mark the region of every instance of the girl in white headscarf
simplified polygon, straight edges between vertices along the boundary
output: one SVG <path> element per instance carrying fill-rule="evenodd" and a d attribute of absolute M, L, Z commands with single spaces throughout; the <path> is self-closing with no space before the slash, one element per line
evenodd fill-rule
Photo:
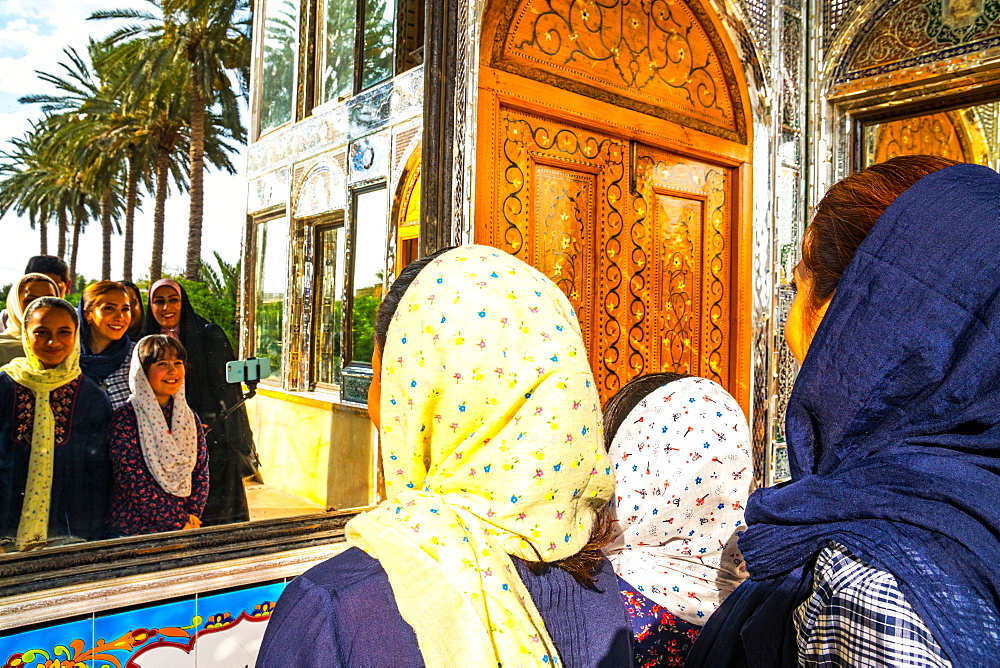
<path fill-rule="evenodd" d="M 22 333 L 23 313 L 27 306 L 37 298 L 47 296 L 56 297 L 60 296 L 60 290 L 54 281 L 46 275 L 38 273 L 28 273 L 22 277 L 11 286 L 7 296 L 7 327 L 0 335 L 0 366 L 5 365 L 13 359 L 25 356 L 25 350 L 22 343 Z"/>
<path fill-rule="evenodd" d="M 115 412 L 111 430 L 110 445 L 114 476 L 109 524 L 114 535 L 133 535 L 199 527 L 209 490 L 208 457 L 206 442 L 200 422 L 187 403 L 185 396 L 186 351 L 178 340 L 164 335 L 152 335 L 142 339 L 135 345 L 132 357 L 129 383 L 131 394 L 127 403 Z"/>
<path fill-rule="evenodd" d="M 605 549 L 618 575 L 635 634 L 635 664 L 640 666 L 681 665 L 703 624 L 724 599 L 746 577 L 736 539 L 744 527 L 743 513 L 753 477 L 749 430 L 741 408 L 721 386 L 709 380 L 664 373 L 637 378 L 622 388 L 608 403 L 605 414 L 605 438 L 616 476 L 616 494 L 613 502 L 619 536 Z"/>

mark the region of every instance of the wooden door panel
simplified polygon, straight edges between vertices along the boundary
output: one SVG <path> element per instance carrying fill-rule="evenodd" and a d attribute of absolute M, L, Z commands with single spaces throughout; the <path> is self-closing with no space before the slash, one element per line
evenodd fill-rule
<path fill-rule="evenodd" d="M 702 253 L 701 223 L 703 216 L 702 201 L 658 193 L 654 193 L 653 232 L 651 240 L 653 255 L 650 303 L 652 308 L 651 318 L 650 351 L 652 369 L 667 370 L 679 373 L 697 374 L 699 365 L 694 344 L 700 340 L 700 317 L 701 289 L 698 264 Z"/>
<path fill-rule="evenodd" d="M 634 376 L 664 370 L 701 375 L 728 386 L 731 341 L 730 304 L 731 188 L 733 169 L 573 125 L 540 114 L 502 106 L 497 107 L 497 141 L 491 156 L 491 179 L 495 215 L 480 220 L 476 239 L 510 252 L 545 273 L 564 291 L 577 311 L 601 395 L 605 400 Z"/>
<path fill-rule="evenodd" d="M 536 164 L 533 171 L 533 214 L 529 225 L 533 230 L 529 254 L 533 265 L 553 280 L 569 298 L 581 323 L 592 323 L 594 290 L 593 272 L 585 269 L 593 265 L 594 232 L 597 228 L 596 209 L 597 175 L 556 166 Z"/>
<path fill-rule="evenodd" d="M 729 374 L 731 268 L 732 224 L 729 206 L 732 170 L 657 149 L 639 146 L 636 152 L 635 180 L 637 196 L 643 200 L 643 206 L 637 208 L 636 222 L 649 230 L 647 251 L 651 260 L 649 266 L 637 268 L 640 273 L 649 273 L 650 295 L 644 301 L 652 306 L 653 314 L 646 321 L 643 333 L 649 342 L 648 372 L 671 371 L 700 375 L 728 386 Z"/>
<path fill-rule="evenodd" d="M 490 217 L 491 223 L 477 227 L 476 239 L 505 250 L 539 269 L 560 286 L 577 311 L 591 363 L 603 395 L 605 386 L 617 390 L 621 309 L 624 303 L 616 295 L 624 273 L 617 267 L 618 236 L 622 229 L 628 142 L 548 118 L 501 106 L 498 111 L 498 139 L 492 162 L 491 188 L 499 215 Z"/>

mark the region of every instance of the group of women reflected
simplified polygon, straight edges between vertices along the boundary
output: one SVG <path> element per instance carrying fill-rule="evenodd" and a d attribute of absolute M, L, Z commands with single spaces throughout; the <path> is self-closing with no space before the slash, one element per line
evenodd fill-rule
<path fill-rule="evenodd" d="M 62 298 L 58 284 L 43 274 L 29 274 L 13 284 L 8 299 L 8 325 L 0 339 L 4 366 L 0 370 L 0 551 L 22 551 L 40 547 L 246 521 L 249 515 L 243 479 L 255 474 L 257 465 L 252 437 L 239 386 L 225 382 L 225 364 L 236 357 L 223 329 L 196 314 L 182 286 L 168 278 L 155 282 L 149 290 L 149 311 L 144 320 L 138 290 L 134 285 L 104 280 L 86 287 L 76 308 Z"/>

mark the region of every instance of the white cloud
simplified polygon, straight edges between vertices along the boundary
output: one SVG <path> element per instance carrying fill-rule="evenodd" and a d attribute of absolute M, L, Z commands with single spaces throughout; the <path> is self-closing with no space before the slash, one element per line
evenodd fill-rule
<path fill-rule="evenodd" d="M 101 38 L 115 27 L 115 22 L 86 20 L 95 10 L 131 7 L 149 10 L 150 4 L 135 0 L 0 0 L 0 141 L 23 134 L 40 112 L 36 107 L 19 105 L 13 100 L 25 94 L 50 92 L 34 71 L 60 72 L 59 63 L 65 59 L 62 49 L 71 45 L 84 54 L 89 37 Z M 214 249 L 229 263 L 239 258 L 246 199 L 246 187 L 242 175 L 245 159 L 241 154 L 233 159 L 241 173 L 232 177 L 212 172 L 206 173 L 202 258 L 211 258 Z M 0 255 L 0 286 L 19 277 L 29 256 L 39 253 L 39 236 L 26 221 L 9 214 L 0 221 L 0 233 L 9 244 L 8 251 Z M 164 266 L 171 271 L 182 271 L 185 264 L 189 199 L 185 196 L 174 196 L 167 203 L 164 254 Z M 143 205 L 144 211 L 137 213 L 133 276 L 147 275 L 151 257 L 153 201 L 148 197 Z M 99 277 L 101 264 L 101 234 L 99 221 L 92 221 L 81 239 L 77 271 L 90 278 Z M 121 277 L 124 238 L 115 234 L 112 238 L 112 278 Z M 49 231 L 49 252 L 54 253 L 57 247 L 54 224 Z M 0 150 L 7 149 L 7 144 L 0 144 Z"/>

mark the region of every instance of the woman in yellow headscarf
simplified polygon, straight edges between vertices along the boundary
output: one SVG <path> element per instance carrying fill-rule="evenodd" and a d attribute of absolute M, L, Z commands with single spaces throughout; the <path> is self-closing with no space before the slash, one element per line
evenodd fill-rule
<path fill-rule="evenodd" d="M 111 471 L 107 445 L 107 433 L 112 410 L 106 394 L 92 381 L 80 374 L 79 322 L 73 306 L 57 297 L 42 297 L 30 303 L 24 313 L 22 332 L 25 355 L 0 368 L 0 551 L 24 550 L 60 542 L 104 538 Z"/>
<path fill-rule="evenodd" d="M 549 279 L 510 255 L 489 247 L 465 246 L 413 264 L 394 283 L 376 318 L 375 382 L 369 397 L 370 414 L 379 428 L 387 501 L 347 523 L 347 541 L 354 547 L 296 579 L 281 597 L 268 627 L 257 666 L 369 665 L 432 666 L 622 665 L 631 663 L 630 632 L 612 568 L 598 550 L 610 536 L 603 510 L 613 491 L 613 477 L 601 439 L 599 402 L 577 320 L 568 300 Z"/>

